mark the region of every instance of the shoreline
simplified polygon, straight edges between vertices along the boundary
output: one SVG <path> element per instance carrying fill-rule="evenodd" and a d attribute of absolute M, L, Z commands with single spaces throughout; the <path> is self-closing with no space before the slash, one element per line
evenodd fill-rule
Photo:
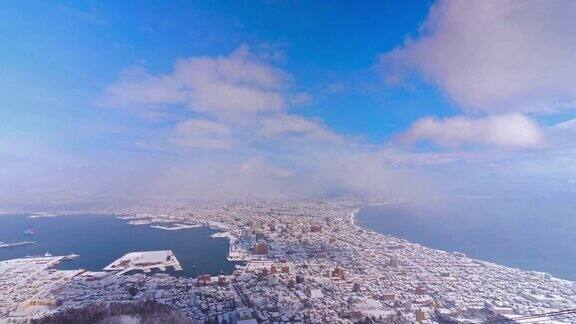
<path fill-rule="evenodd" d="M 360 206 L 350 213 L 349 217 L 349 221 L 352 226 L 369 234 L 375 235 L 379 235 L 391 237 L 408 242 L 408 243 L 417 245 L 427 249 L 429 249 L 451 254 L 454 253 L 462 253 L 466 256 L 464 257 L 484 263 L 488 263 L 493 265 L 505 267 L 521 271 L 549 276 L 551 279 L 572 282 L 576 282 L 576 279 L 570 279 L 557 277 L 545 271 L 535 270 L 516 267 L 496 262 L 479 259 L 473 256 L 469 256 L 467 253 L 456 251 L 447 251 L 437 248 L 432 247 L 415 242 L 409 239 L 407 239 L 388 234 L 377 232 L 371 229 L 362 226 L 358 224 L 357 215 L 361 210 L 367 207 L 386 205 L 395 202 L 386 202 L 382 203 L 377 203 Z"/>
<path fill-rule="evenodd" d="M 370 229 L 364 227 L 358 224 L 357 220 L 357 216 L 358 212 L 363 209 L 368 207 L 386 205 L 392 203 L 390 202 L 384 202 L 380 203 L 375 203 L 361 206 L 355 209 L 354 211 L 350 213 L 349 218 L 350 223 L 355 227 L 364 231 L 376 233 L 382 235 L 388 235 L 386 234 L 378 233 Z"/>

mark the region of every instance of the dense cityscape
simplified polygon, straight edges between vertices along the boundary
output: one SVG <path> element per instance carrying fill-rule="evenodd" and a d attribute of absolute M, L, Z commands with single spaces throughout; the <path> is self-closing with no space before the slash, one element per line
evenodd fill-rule
<path fill-rule="evenodd" d="M 461 253 L 435 250 L 397 238 L 373 232 L 355 225 L 355 212 L 361 207 L 374 202 L 352 198 L 283 202 L 271 201 L 236 202 L 215 206 L 151 208 L 147 207 L 101 211 L 123 219 L 135 226 L 154 226 L 160 230 L 186 230 L 191 227 L 205 226 L 218 230 L 212 237 L 229 240 L 229 260 L 238 262 L 233 273 L 206 273 L 194 279 L 172 275 L 182 268 L 172 251 L 135 251 L 119 258 L 101 271 L 57 270 L 58 264 L 76 256 L 39 256 L 0 262 L 0 322 L 17 323 L 45 318 L 95 305 L 136 304 L 150 301 L 169 306 L 193 323 L 343 323 L 366 322 L 403 323 L 448 323 L 511 322 L 534 318 L 540 323 L 572 323 L 576 321 L 576 314 L 564 311 L 576 308 L 576 282 L 556 278 L 544 273 L 520 270 L 470 258 Z"/>

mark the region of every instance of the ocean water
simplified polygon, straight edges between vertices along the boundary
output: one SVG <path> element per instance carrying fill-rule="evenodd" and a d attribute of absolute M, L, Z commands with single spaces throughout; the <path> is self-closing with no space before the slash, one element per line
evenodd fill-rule
<path fill-rule="evenodd" d="M 235 264 L 226 259 L 228 251 L 228 240 L 219 238 L 213 240 L 208 236 L 215 231 L 203 227 L 170 231 L 152 228 L 147 225 L 129 225 L 126 220 L 104 215 L 77 215 L 40 218 L 30 218 L 25 215 L 0 215 L 0 242 L 34 241 L 36 244 L 7 248 L 0 248 L 0 260 L 23 257 L 29 255 L 43 255 L 48 252 L 55 256 L 75 253 L 81 255 L 78 259 L 61 263 L 59 269 L 75 269 L 100 270 L 126 253 L 135 251 L 172 250 L 183 267 L 183 271 L 169 272 L 181 276 L 194 277 L 204 273 L 216 275 L 222 272 L 228 274 L 233 272 Z M 22 234 L 30 225 L 36 232 L 31 236 Z"/>
<path fill-rule="evenodd" d="M 459 198 L 439 199 L 408 203 L 371 206 L 361 209 L 357 215 L 359 225 L 377 232 L 402 238 L 436 249 L 462 252 L 471 257 L 527 270 L 543 271 L 564 279 L 576 280 L 576 199 L 572 197 L 531 197 L 529 198 Z"/>

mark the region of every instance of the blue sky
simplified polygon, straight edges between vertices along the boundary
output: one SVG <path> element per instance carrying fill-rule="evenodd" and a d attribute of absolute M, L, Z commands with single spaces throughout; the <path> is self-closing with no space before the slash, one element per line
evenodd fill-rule
<path fill-rule="evenodd" d="M 492 166 L 491 174 L 506 174 L 517 169 L 551 180 L 550 174 L 571 179 L 571 163 L 541 160 L 553 152 L 565 159 L 571 143 L 575 103 L 574 77 L 576 44 L 571 35 L 574 25 L 574 3 L 559 0 L 548 5 L 510 0 L 478 2 L 467 7 L 452 1 L 330 1 L 270 1 L 68 1 L 56 2 L 20 1 L 0 3 L 0 156 L 4 156 L 2 193 L 26 197 L 33 187 L 77 192 L 80 185 L 87 193 L 106 192 L 120 184 L 105 179 L 128 177 L 121 185 L 125 193 L 137 186 L 162 183 L 146 194 L 176 194 L 216 196 L 249 192 L 256 196 L 271 192 L 278 195 L 315 194 L 332 189 L 389 193 L 400 182 L 418 187 L 462 187 L 460 183 L 449 185 L 443 182 L 449 172 L 461 172 L 462 182 L 483 183 L 483 191 L 499 188 L 499 183 L 485 186 L 486 178 L 470 180 L 469 174 L 483 174 L 487 164 Z M 220 187 L 202 190 L 210 180 L 229 184 Z M 343 179 L 348 171 L 360 180 Z M 191 188 L 184 182 L 203 184 Z M 562 132 L 553 126 L 564 123 Z"/>
<path fill-rule="evenodd" d="M 9 104 L 22 107 L 9 112 L 30 111 L 31 101 L 37 96 L 41 110 L 45 110 L 45 96 L 64 102 L 55 113 L 56 124 L 69 118 L 92 119 L 117 119 L 113 111 L 93 111 L 71 106 L 90 105 L 90 97 L 94 97 L 126 67 L 142 63 L 152 72 L 168 71 L 177 57 L 221 55 L 229 53 L 242 44 L 269 47 L 275 51 L 282 51 L 284 56 L 279 65 L 291 73 L 299 87 L 318 91 L 332 83 L 347 83 L 351 78 L 367 83 L 378 77 L 371 70 L 380 53 L 388 51 L 403 41 L 407 34 L 416 30 L 425 16 L 430 4 L 422 1 L 406 2 L 401 5 L 376 1 L 359 7 L 351 3 L 271 2 L 178 2 L 170 3 L 149 1 L 144 5 L 138 2 L 111 2 L 105 3 L 81 2 L 43 3 L 22 1 L 3 4 L 2 65 L 5 77 L 2 88 L 28 92 L 31 86 L 39 90 L 33 97 L 11 96 Z M 320 97 L 302 110 L 304 114 L 320 116 L 331 126 L 344 133 L 368 136 L 371 140 L 381 140 L 391 133 L 409 125 L 411 120 L 429 112 L 432 100 L 436 111 L 446 110 L 445 105 L 434 91 L 422 91 L 415 99 L 413 93 L 402 91 L 383 91 L 368 95 L 361 93 Z M 31 116 L 14 115 L 19 128 L 28 126 Z M 36 132 L 37 124 L 28 131 Z"/>

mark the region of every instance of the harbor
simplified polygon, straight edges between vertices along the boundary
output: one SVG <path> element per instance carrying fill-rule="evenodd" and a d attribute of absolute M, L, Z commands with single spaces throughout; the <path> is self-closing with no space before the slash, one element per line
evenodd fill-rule
<path fill-rule="evenodd" d="M 217 232 L 212 229 L 183 222 L 157 222 L 153 224 L 167 228 L 155 228 L 148 224 L 136 226 L 127 223 L 130 219 L 120 219 L 115 215 L 101 215 L 84 214 L 80 215 L 62 215 L 55 217 L 46 217 L 30 218 L 26 215 L 4 215 L 0 221 L 0 241 L 7 243 L 32 241 L 36 243 L 16 247 L 0 248 L 0 261 L 31 256 L 44 256 L 47 252 L 52 255 L 64 255 L 77 254 L 81 256 L 71 261 L 58 264 L 58 268 L 64 270 L 85 269 L 91 271 L 101 270 L 122 255 L 134 251 L 158 251 L 171 250 L 177 256 L 183 270 L 173 272 L 177 277 L 194 277 L 206 272 L 232 274 L 235 264 L 227 259 L 229 247 L 227 239 L 211 239 L 209 236 Z M 22 233 L 29 227 L 34 228 L 35 234 L 31 237 Z M 161 218 L 157 216 L 153 219 L 157 221 Z M 179 227 L 177 224 L 188 225 Z"/>

